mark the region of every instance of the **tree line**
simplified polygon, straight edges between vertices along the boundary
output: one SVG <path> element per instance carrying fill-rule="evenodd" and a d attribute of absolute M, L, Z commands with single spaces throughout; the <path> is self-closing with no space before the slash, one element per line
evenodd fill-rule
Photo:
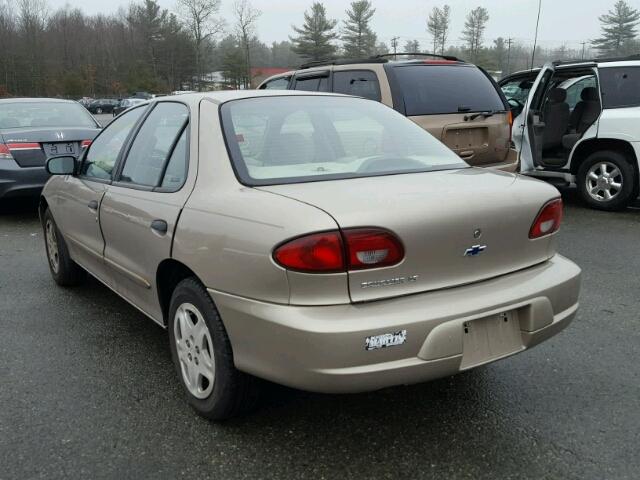
<path fill-rule="evenodd" d="M 371 24 L 377 10 L 371 0 L 354 0 L 346 7 L 343 20 L 329 18 L 324 3 L 315 0 L 304 13 L 301 23 L 293 26 L 288 39 L 268 45 L 260 40 L 256 25 L 261 13 L 249 0 L 233 0 L 231 19 L 220 17 L 221 0 L 178 0 L 173 12 L 161 7 L 156 0 L 138 0 L 112 14 L 87 15 L 80 9 L 67 6 L 52 11 L 44 0 L 0 0 L 0 96 L 62 96 L 71 97 L 109 95 L 119 96 L 138 91 L 165 93 L 173 90 L 204 88 L 208 72 L 221 72 L 229 88 L 250 87 L 252 67 L 272 67 L 293 68 L 304 62 L 338 57 L 363 58 L 378 54 L 401 52 L 417 53 L 426 52 L 455 56 L 473 62 L 502 75 L 553 60 L 585 58 L 594 54 L 601 56 L 620 56 L 638 52 L 637 26 L 640 22 L 640 13 L 623 0 L 617 0 L 609 11 L 599 17 L 602 31 L 601 36 L 583 43 L 582 48 L 570 49 L 562 45 L 553 49 L 529 46 L 511 38 L 500 37 L 487 42 L 486 29 L 491 17 L 488 9 L 479 6 L 466 13 L 463 30 L 457 34 L 451 29 L 452 9 L 449 5 L 435 6 L 425 20 L 425 29 L 432 41 L 423 45 L 416 39 L 407 39 L 402 46 L 395 36 L 388 45 L 380 41 Z"/>

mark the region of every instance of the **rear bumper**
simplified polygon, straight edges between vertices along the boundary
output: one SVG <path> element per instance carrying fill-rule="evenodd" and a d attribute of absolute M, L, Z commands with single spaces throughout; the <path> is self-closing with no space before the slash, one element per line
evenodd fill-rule
<path fill-rule="evenodd" d="M 40 192 L 49 178 L 49 174 L 46 171 L 44 166 L 22 168 L 13 160 L 0 160 L 0 199 L 15 196 L 37 196 Z"/>
<path fill-rule="evenodd" d="M 394 385 L 416 383 L 454 374 L 528 349 L 555 335 L 569 324 L 577 311 L 581 271 L 570 261 L 558 255 L 543 264 L 489 281 L 445 290 L 368 303 L 311 307 L 277 305 L 247 299 L 209 290 L 220 312 L 234 349 L 234 361 L 240 370 L 278 383 L 305 390 L 329 393 L 343 393 L 373 390 Z M 513 327 L 509 340 L 488 349 L 482 348 L 465 338 L 465 326 L 481 324 L 471 322 L 491 317 L 492 321 L 502 312 L 509 312 Z M 366 337 L 406 331 L 406 342 L 400 345 L 369 351 L 364 346 Z"/>

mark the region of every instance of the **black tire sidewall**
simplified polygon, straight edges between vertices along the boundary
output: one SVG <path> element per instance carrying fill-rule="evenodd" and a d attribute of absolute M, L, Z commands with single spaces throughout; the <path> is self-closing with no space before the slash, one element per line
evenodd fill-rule
<path fill-rule="evenodd" d="M 45 244 L 45 248 L 48 266 L 52 276 L 56 283 L 62 286 L 69 286 L 77 284 L 81 280 L 82 271 L 80 267 L 72 260 L 63 237 L 48 207 L 44 213 L 42 225 Z M 56 234 L 56 241 L 58 249 L 58 270 L 56 273 L 52 268 L 49 249 L 47 245 L 46 230 L 46 225 L 49 220 L 52 224 Z"/>
<path fill-rule="evenodd" d="M 626 156 L 618 152 L 612 151 L 602 151 L 591 154 L 579 167 L 577 174 L 577 183 L 578 189 L 583 200 L 592 208 L 609 211 L 621 210 L 627 207 L 634 199 L 637 194 L 638 188 L 638 182 L 636 169 L 628 160 Z M 586 183 L 586 178 L 588 170 L 594 165 L 604 161 L 614 164 L 621 172 L 623 176 L 623 182 L 622 191 L 612 200 L 608 202 L 601 202 L 597 201 L 590 196 L 587 190 Z"/>
<path fill-rule="evenodd" d="M 235 391 L 236 377 L 239 373 L 233 363 L 233 356 L 230 343 L 218 312 L 211 298 L 205 288 L 196 279 L 187 279 L 178 284 L 172 296 L 169 309 L 168 326 L 171 354 L 176 372 L 191 405 L 199 414 L 212 419 L 222 419 L 228 416 L 235 402 Z M 174 329 L 175 314 L 179 306 L 185 303 L 190 303 L 200 311 L 207 325 L 213 344 L 215 363 L 215 373 L 213 390 L 207 399 L 199 399 L 193 396 L 187 388 L 184 382 L 176 347 Z"/>

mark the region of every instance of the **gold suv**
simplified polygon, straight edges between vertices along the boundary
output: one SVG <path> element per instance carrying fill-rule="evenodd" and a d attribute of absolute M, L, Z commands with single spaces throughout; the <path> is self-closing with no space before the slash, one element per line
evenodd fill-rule
<path fill-rule="evenodd" d="M 518 164 L 517 153 L 510 148 L 512 120 L 511 108 L 501 90 L 491 76 L 481 68 L 453 57 L 428 54 L 391 54 L 360 60 L 335 60 L 315 62 L 304 65 L 298 70 L 268 78 L 257 88 L 271 90 L 288 89 L 306 91 L 331 92 L 358 96 L 379 101 L 411 119 L 442 142 L 472 166 L 495 168 L 511 172 L 516 171 Z M 396 60 L 409 55 L 410 60 Z"/>
<path fill-rule="evenodd" d="M 410 120 L 379 103 L 359 98 L 314 93 L 245 91 L 168 96 L 125 111 L 106 127 L 80 157 L 49 158 L 46 169 L 53 175 L 43 190 L 40 208 L 50 272 L 60 286 L 76 285 L 87 271 L 168 331 L 172 357 L 190 403 L 199 413 L 214 420 L 229 417 L 252 405 L 259 378 L 317 392 L 356 392 L 428 380 L 467 370 L 523 351 L 551 337 L 570 323 L 578 307 L 580 268 L 556 253 L 556 235 L 562 218 L 562 203 L 555 188 L 538 180 L 471 167 Z"/>

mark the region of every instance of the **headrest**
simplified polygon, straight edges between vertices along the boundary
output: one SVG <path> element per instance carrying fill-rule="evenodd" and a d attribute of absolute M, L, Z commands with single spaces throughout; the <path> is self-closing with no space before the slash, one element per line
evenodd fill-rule
<path fill-rule="evenodd" d="M 551 102 L 556 103 L 561 103 L 565 102 L 567 95 L 567 91 L 561 88 L 554 88 L 549 91 L 549 92 L 548 96 Z"/>
<path fill-rule="evenodd" d="M 581 99 L 584 101 L 599 101 L 599 96 L 597 88 L 593 87 L 587 87 L 582 90 L 581 95 Z"/>

